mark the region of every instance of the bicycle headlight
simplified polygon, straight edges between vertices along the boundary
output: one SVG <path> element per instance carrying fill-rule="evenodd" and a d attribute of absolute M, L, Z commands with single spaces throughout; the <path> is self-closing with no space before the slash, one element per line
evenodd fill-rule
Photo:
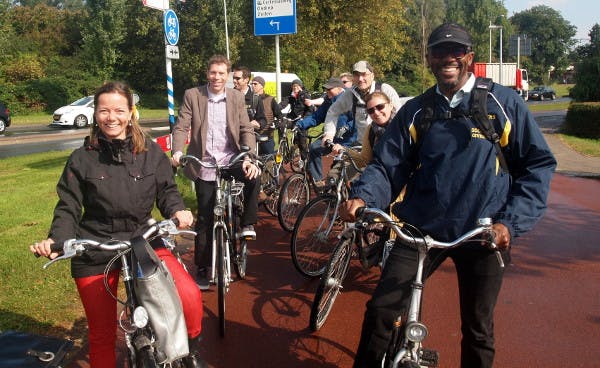
<path fill-rule="evenodd" d="M 413 342 L 420 342 L 426 338 L 428 331 L 425 325 L 421 323 L 417 322 L 413 322 L 406 326 L 406 335 L 407 339 Z"/>
<path fill-rule="evenodd" d="M 278 164 L 282 162 L 283 158 L 281 154 L 279 153 L 278 152 L 275 156 L 275 162 Z"/>
<path fill-rule="evenodd" d="M 147 310 L 143 307 L 139 306 L 135 308 L 133 315 L 133 324 L 138 328 L 143 328 L 148 324 L 149 318 Z"/>
<path fill-rule="evenodd" d="M 215 216 L 224 216 L 225 212 L 225 208 L 223 206 L 217 205 L 216 204 L 213 211 Z"/>

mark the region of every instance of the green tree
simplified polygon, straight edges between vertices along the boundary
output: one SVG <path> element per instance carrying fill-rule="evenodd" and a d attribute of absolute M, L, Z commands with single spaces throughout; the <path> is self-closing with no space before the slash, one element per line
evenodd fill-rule
<path fill-rule="evenodd" d="M 563 18 L 559 12 L 545 5 L 539 5 L 527 10 L 517 13 L 510 18 L 511 23 L 516 26 L 520 34 L 525 34 L 532 39 L 532 53 L 529 59 L 524 61 L 533 79 L 546 83 L 549 79 L 551 67 L 558 69 L 564 69 L 568 64 L 568 50 L 574 46 L 575 42 L 574 37 L 576 33 L 576 28 Z"/>
<path fill-rule="evenodd" d="M 121 56 L 122 51 L 120 47 L 125 37 L 125 5 L 128 0 L 87 0 L 87 4 L 89 8 L 90 16 L 85 24 L 82 32 L 83 36 L 83 50 L 82 54 L 86 63 L 92 72 L 104 79 L 109 79 L 113 77 L 115 67 Z"/>
<path fill-rule="evenodd" d="M 580 46 L 575 50 L 573 58 L 575 59 L 576 64 L 575 71 L 576 69 L 575 80 L 576 84 L 571 90 L 571 95 L 578 101 L 600 101 L 600 24 L 595 24 L 589 32 L 590 40 L 588 44 Z"/>

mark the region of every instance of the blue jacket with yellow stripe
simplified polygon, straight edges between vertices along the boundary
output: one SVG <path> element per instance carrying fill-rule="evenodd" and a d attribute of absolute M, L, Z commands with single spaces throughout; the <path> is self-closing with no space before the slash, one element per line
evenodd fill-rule
<path fill-rule="evenodd" d="M 390 124 L 374 149 L 374 157 L 361 176 L 352 186 L 350 198 L 361 198 L 371 207 L 386 208 L 406 184 L 406 191 L 403 201 L 395 204 L 393 210 L 396 216 L 440 241 L 451 241 L 475 227 L 478 218 L 489 217 L 506 225 L 514 238 L 531 229 L 544 212 L 551 179 L 556 162 L 528 107 L 513 90 L 494 83 L 488 94 L 487 103 L 488 115 L 497 132 L 502 132 L 501 141 L 502 150 L 509 167 L 509 173 L 501 170 L 493 143 L 480 132 L 475 121 L 467 116 L 450 119 L 435 119 L 423 137 L 417 137 L 415 128 L 423 113 L 423 94 L 409 101 L 401 109 Z M 436 111 L 434 116 L 441 116 L 450 109 L 448 99 L 436 93 L 435 100 Z M 470 93 L 467 93 L 458 108 L 469 112 Z M 422 140 L 417 147 L 416 140 Z"/>

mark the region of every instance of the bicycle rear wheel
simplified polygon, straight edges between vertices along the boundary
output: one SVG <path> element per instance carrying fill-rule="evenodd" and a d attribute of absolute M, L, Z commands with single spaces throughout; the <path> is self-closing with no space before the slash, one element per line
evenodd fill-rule
<path fill-rule="evenodd" d="M 311 309 L 310 320 L 310 330 L 315 331 L 320 329 L 326 320 L 333 306 L 335 300 L 342 288 L 342 283 L 346 276 L 349 266 L 352 254 L 352 246 L 354 242 L 354 235 L 353 233 L 348 236 L 341 238 L 330 259 L 324 274 L 321 277 Z"/>
<path fill-rule="evenodd" d="M 273 216 L 277 216 L 277 203 L 279 195 L 279 179 L 277 164 L 273 155 L 271 158 L 266 161 L 261 175 L 261 187 L 266 197 L 263 203 L 263 205 L 267 211 Z"/>
<path fill-rule="evenodd" d="M 215 231 L 215 237 L 217 253 L 216 257 L 217 263 L 216 265 L 217 269 L 217 280 L 218 302 L 219 330 L 220 337 L 224 337 L 225 331 L 225 301 L 226 287 L 225 257 L 224 251 L 226 245 L 224 244 L 225 240 L 224 231 L 223 227 L 218 227 Z"/>
<path fill-rule="evenodd" d="M 299 213 L 309 201 L 310 195 L 310 189 L 302 174 L 292 174 L 283 184 L 279 196 L 277 206 L 277 214 L 280 225 L 283 229 L 289 232 L 292 232 Z"/>
<path fill-rule="evenodd" d="M 291 243 L 291 254 L 294 265 L 299 272 L 305 276 L 310 277 L 318 277 L 323 273 L 337 242 L 336 237 L 343 228 L 343 222 L 337 217 L 337 201 L 335 196 L 329 195 L 314 198 L 309 202 L 300 213 L 292 234 Z"/>

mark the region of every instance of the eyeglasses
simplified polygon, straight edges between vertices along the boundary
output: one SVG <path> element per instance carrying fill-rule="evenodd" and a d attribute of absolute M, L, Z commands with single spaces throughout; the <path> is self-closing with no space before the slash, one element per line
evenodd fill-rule
<path fill-rule="evenodd" d="M 456 59 L 461 59 L 467 55 L 471 51 L 469 47 L 464 46 L 460 45 L 454 45 L 450 46 L 436 46 L 429 49 L 429 53 L 432 57 L 437 59 L 449 56 Z"/>
<path fill-rule="evenodd" d="M 242 79 L 242 77 L 233 77 L 233 80 L 237 80 L 235 81 Z"/>
<path fill-rule="evenodd" d="M 371 107 L 366 109 L 367 113 L 371 115 L 371 114 L 375 113 L 375 110 L 380 111 L 381 111 L 386 107 L 387 103 L 382 103 L 377 105 L 373 107 Z"/>

